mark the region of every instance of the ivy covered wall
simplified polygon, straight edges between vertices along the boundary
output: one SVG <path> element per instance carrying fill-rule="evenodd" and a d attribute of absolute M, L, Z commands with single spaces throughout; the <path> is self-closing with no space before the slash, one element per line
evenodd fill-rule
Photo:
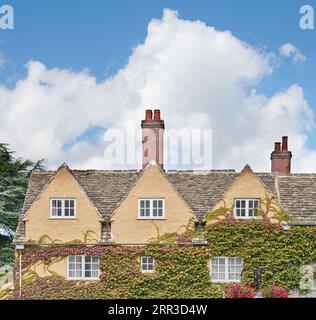
<path fill-rule="evenodd" d="M 228 219 L 207 229 L 206 238 L 209 244 L 209 249 L 213 256 L 235 256 L 242 257 L 244 262 L 243 269 L 243 282 L 246 284 L 253 284 L 253 272 L 256 267 L 261 267 L 262 286 L 267 286 L 271 284 L 280 285 L 288 289 L 298 288 L 301 276 L 300 269 L 303 265 L 316 263 L 316 227 L 306 227 L 294 226 L 288 231 L 284 231 L 280 225 L 273 225 L 264 219 L 259 221 L 237 221 L 232 219 Z"/>
<path fill-rule="evenodd" d="M 23 262 L 23 299 L 73 299 L 84 298 L 88 299 L 141 298 L 214 298 L 221 297 L 221 292 L 219 286 L 211 286 L 209 279 L 209 270 L 207 266 L 208 252 L 207 247 L 199 246 L 160 246 L 155 245 L 143 247 L 101 246 L 82 247 L 82 246 L 28 248 L 24 253 Z M 49 277 L 42 278 L 32 272 L 30 267 L 41 260 L 48 266 L 62 257 L 79 254 L 100 256 L 100 281 L 68 281 L 62 277 L 53 273 Z M 140 256 L 153 256 L 155 260 L 155 272 L 143 274 L 140 270 Z M 14 296 L 18 297 L 18 291 Z"/>
<path fill-rule="evenodd" d="M 220 298 L 222 295 L 220 286 L 211 283 L 208 263 L 211 256 L 223 256 L 242 257 L 244 262 L 242 283 L 253 285 L 253 272 L 256 267 L 260 267 L 263 287 L 273 284 L 280 285 L 288 289 L 298 288 L 301 276 L 300 269 L 304 264 L 311 264 L 316 262 L 316 227 L 293 227 L 288 231 L 284 231 L 280 225 L 274 225 L 264 220 L 250 221 L 239 221 L 228 219 L 208 227 L 205 234 L 208 245 L 174 245 L 122 246 L 115 245 L 105 246 L 56 245 L 52 247 L 31 247 L 27 246 L 23 256 L 23 299 L 67 299 L 86 298 L 103 299 L 126 298 Z M 31 266 L 41 261 L 49 268 L 53 263 L 70 255 L 76 254 L 95 255 L 100 256 L 100 281 L 68 281 L 61 276 L 53 272 L 48 277 L 40 277 L 32 271 Z M 146 274 L 140 272 L 140 259 L 142 255 L 155 257 L 155 272 Z"/>

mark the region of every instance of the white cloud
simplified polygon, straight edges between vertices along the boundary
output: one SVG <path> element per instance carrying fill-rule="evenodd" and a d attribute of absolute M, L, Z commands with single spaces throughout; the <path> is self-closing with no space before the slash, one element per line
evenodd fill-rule
<path fill-rule="evenodd" d="M 14 89 L 0 88 L 0 141 L 9 142 L 18 155 L 34 159 L 47 158 L 49 167 L 53 168 L 66 161 L 71 167 L 84 168 L 106 168 L 110 165 L 103 157 L 105 145 L 101 138 L 96 144 L 90 144 L 86 141 L 73 141 L 91 126 L 101 126 L 105 128 L 125 128 L 125 120 L 134 120 L 138 126 L 147 107 L 159 107 L 166 124 L 166 128 L 213 128 L 213 166 L 219 168 L 240 168 L 247 162 L 256 170 L 270 170 L 269 157 L 273 147 L 273 142 L 280 139 L 281 135 L 289 135 L 289 145 L 293 152 L 293 168 L 297 171 L 315 171 L 316 152 L 307 148 L 307 136 L 313 125 L 313 113 L 304 97 L 303 89 L 296 84 L 270 97 L 256 91 L 257 86 L 262 78 L 268 76 L 274 71 L 271 55 L 252 47 L 238 39 L 229 31 L 221 32 L 198 21 L 181 20 L 174 11 L 165 10 L 162 19 L 153 19 L 148 26 L 148 33 L 144 42 L 136 47 L 129 58 L 127 65 L 110 78 L 100 83 L 86 71 L 76 73 L 62 69 L 49 69 L 39 62 L 33 61 L 28 63 L 27 77 L 18 81 Z M 64 144 L 74 142 L 68 150 Z"/>
<path fill-rule="evenodd" d="M 306 61 L 306 57 L 301 53 L 299 49 L 294 46 L 294 45 L 290 43 L 285 43 L 287 44 L 283 44 L 279 49 L 280 54 L 285 57 L 292 58 L 295 63 L 302 62 Z"/>

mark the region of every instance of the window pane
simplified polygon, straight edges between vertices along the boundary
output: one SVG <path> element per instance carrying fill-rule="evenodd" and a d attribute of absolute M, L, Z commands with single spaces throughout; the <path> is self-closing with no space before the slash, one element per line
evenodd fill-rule
<path fill-rule="evenodd" d="M 68 277 L 71 278 L 81 278 L 82 276 L 82 261 L 81 256 L 68 256 Z"/>
<path fill-rule="evenodd" d="M 150 216 L 150 200 L 146 200 L 145 203 L 145 216 L 148 217 Z"/>
<path fill-rule="evenodd" d="M 153 200 L 153 216 L 157 216 L 158 214 L 158 201 L 157 200 Z"/>
<path fill-rule="evenodd" d="M 140 200 L 140 216 L 143 217 L 147 215 L 146 206 L 146 201 L 144 200 Z"/>
<path fill-rule="evenodd" d="M 85 262 L 91 262 L 92 258 L 91 256 L 85 256 Z"/>
<path fill-rule="evenodd" d="M 96 278 L 98 277 L 99 267 L 99 257 L 95 256 L 85 256 L 84 261 L 85 259 L 85 277 L 88 278 Z"/>
<path fill-rule="evenodd" d="M 56 200 L 52 200 L 52 216 L 61 216 L 62 214 L 62 201 L 60 200 L 54 199 Z"/>
<path fill-rule="evenodd" d="M 218 279 L 221 280 L 225 280 L 225 273 L 219 273 L 218 275 Z"/>
<path fill-rule="evenodd" d="M 152 257 L 141 257 L 141 270 L 144 271 L 154 271 L 154 258 Z"/>
<path fill-rule="evenodd" d="M 222 281 L 226 282 L 233 281 L 240 281 L 241 279 L 242 263 L 242 258 L 234 257 L 217 257 L 211 259 L 211 269 L 212 281 Z"/>

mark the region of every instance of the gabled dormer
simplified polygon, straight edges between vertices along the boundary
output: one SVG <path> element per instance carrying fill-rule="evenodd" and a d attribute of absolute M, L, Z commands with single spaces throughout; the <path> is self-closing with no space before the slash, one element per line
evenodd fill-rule
<path fill-rule="evenodd" d="M 25 237 L 26 241 L 37 242 L 70 242 L 75 241 L 88 242 L 96 242 L 100 240 L 101 232 L 101 223 L 103 219 L 101 215 L 80 184 L 66 164 L 63 164 L 51 177 L 31 205 L 25 214 L 23 220 L 25 224 Z M 41 175 L 41 173 L 34 173 L 34 175 Z"/>
<path fill-rule="evenodd" d="M 286 214 L 278 200 L 276 195 L 265 185 L 258 175 L 253 172 L 249 165 L 246 165 L 239 175 L 235 178 L 231 184 L 223 193 L 221 197 L 212 208 L 205 216 L 205 219 L 209 225 L 228 218 L 241 221 L 244 220 L 253 220 L 266 218 L 273 223 L 285 223 Z"/>
<path fill-rule="evenodd" d="M 113 213 L 111 220 L 111 230 L 114 242 L 119 243 L 144 243 L 155 239 L 163 235 L 176 233 L 180 235 L 184 233 L 189 224 L 193 229 L 196 219 L 192 211 L 187 204 L 166 177 L 160 167 L 152 160 L 146 167 L 137 181 L 127 194 Z"/>

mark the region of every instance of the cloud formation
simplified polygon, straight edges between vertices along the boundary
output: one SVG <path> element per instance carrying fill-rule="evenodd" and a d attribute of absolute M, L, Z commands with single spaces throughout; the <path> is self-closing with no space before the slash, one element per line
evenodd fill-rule
<path fill-rule="evenodd" d="M 27 77 L 16 82 L 15 89 L 0 88 L 0 140 L 10 143 L 17 154 L 35 160 L 46 157 L 49 168 L 55 168 L 64 161 L 74 168 L 108 168 L 111 164 L 103 157 L 105 146 L 102 134 L 96 135 L 92 144 L 89 139 L 79 138 L 95 128 L 126 128 L 125 121 L 134 121 L 138 125 L 144 116 L 144 109 L 148 107 L 159 107 L 167 129 L 198 128 L 213 128 L 213 167 L 241 169 L 247 162 L 257 171 L 270 171 L 269 157 L 273 147 L 273 142 L 279 140 L 282 135 L 289 135 L 289 147 L 293 152 L 293 168 L 297 171 L 315 171 L 316 152 L 307 147 L 307 137 L 313 126 L 313 113 L 304 97 L 303 88 L 295 84 L 269 97 L 256 90 L 261 79 L 275 72 L 271 54 L 252 47 L 236 37 L 229 31 L 222 32 L 201 22 L 180 19 L 176 12 L 166 9 L 161 19 L 154 19 L 149 23 L 147 36 L 143 43 L 137 46 L 129 58 L 128 63 L 111 78 L 99 83 L 88 71 L 75 72 L 57 68 L 49 69 L 40 62 L 30 61 L 27 66 Z"/>
<path fill-rule="evenodd" d="M 306 61 L 306 57 L 301 53 L 299 49 L 294 46 L 293 44 L 289 43 L 284 43 L 279 49 L 281 56 L 289 58 L 292 58 L 295 63 L 302 62 Z"/>

